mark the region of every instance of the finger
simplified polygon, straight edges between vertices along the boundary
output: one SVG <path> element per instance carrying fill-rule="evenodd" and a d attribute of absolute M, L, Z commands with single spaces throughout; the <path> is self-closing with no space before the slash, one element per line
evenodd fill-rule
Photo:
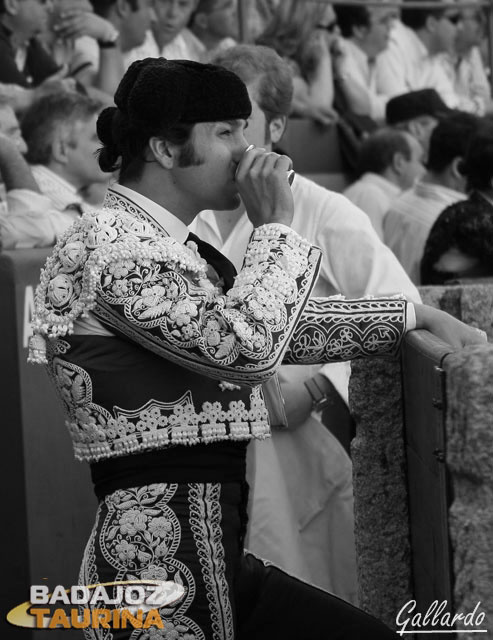
<path fill-rule="evenodd" d="M 236 169 L 235 178 L 237 180 L 242 180 L 250 171 L 252 165 L 256 158 L 260 155 L 265 154 L 265 149 L 258 147 L 253 146 L 255 145 L 249 145 L 244 151 L 239 161 Z"/>
<path fill-rule="evenodd" d="M 50 82 L 59 80 L 63 79 L 67 76 L 68 72 L 68 65 L 64 64 L 57 72 L 47 78 L 44 82 Z"/>
<path fill-rule="evenodd" d="M 293 165 L 293 163 L 290 157 L 283 154 L 277 154 L 276 168 L 280 168 L 278 169 L 282 171 L 288 172 L 292 169 Z"/>

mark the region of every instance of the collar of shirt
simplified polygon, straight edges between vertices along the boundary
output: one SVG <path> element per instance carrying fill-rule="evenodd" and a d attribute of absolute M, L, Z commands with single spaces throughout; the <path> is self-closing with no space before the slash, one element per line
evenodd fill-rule
<path fill-rule="evenodd" d="M 423 198 L 447 201 L 451 203 L 464 199 L 466 197 L 462 192 L 434 183 L 430 183 L 421 181 L 417 181 L 414 188 L 417 195 Z"/>
<path fill-rule="evenodd" d="M 74 186 L 66 180 L 52 171 L 47 167 L 43 165 L 33 165 L 31 168 L 33 175 L 40 188 L 41 192 L 50 199 L 57 210 L 62 211 L 68 207 L 75 204 L 80 205 L 84 209 L 84 202 Z"/>
<path fill-rule="evenodd" d="M 138 192 L 134 190 L 117 183 L 114 183 L 109 190 L 133 203 L 146 212 L 158 226 L 164 230 L 166 234 L 174 238 L 184 244 L 189 233 L 189 229 L 181 220 L 157 203 Z"/>
<path fill-rule="evenodd" d="M 360 179 L 360 182 L 364 184 L 371 184 L 379 188 L 391 199 L 393 199 L 400 195 L 402 191 L 399 186 L 396 185 L 384 177 L 378 174 L 370 172 L 366 172 Z"/>

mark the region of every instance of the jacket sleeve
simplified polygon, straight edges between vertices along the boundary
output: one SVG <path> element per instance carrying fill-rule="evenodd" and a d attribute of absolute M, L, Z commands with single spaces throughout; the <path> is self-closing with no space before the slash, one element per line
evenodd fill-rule
<path fill-rule="evenodd" d="M 407 315 L 407 301 L 402 298 L 365 298 L 353 300 L 346 300 L 340 296 L 331 298 L 313 298 L 307 304 L 291 337 L 289 347 L 285 353 L 284 364 L 312 364 L 345 361 L 360 357 L 393 356 L 397 354 L 403 337 L 406 333 Z"/>
<path fill-rule="evenodd" d="M 194 270 L 194 264 L 205 265 L 201 259 L 189 261 L 190 250 L 170 238 L 166 248 L 167 254 L 152 260 L 157 251 L 142 243 L 125 257 L 117 246 L 109 246 L 98 280 L 94 313 L 105 324 L 158 355 L 208 376 L 244 385 L 255 385 L 268 379 L 280 364 L 297 322 L 311 293 L 319 269 L 320 251 L 288 228 L 277 225 L 265 225 L 254 231 L 242 268 L 233 286 L 225 296 L 200 269 Z"/>

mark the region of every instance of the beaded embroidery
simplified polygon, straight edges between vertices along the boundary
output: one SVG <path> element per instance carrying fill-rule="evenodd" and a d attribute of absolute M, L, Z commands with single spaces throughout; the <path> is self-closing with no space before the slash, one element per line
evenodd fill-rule
<path fill-rule="evenodd" d="M 75 459 L 94 462 L 104 458 L 120 456 L 170 445 L 184 444 L 191 445 L 201 442 L 209 443 L 221 440 L 247 440 L 253 438 L 262 439 L 268 436 L 270 432 L 267 412 L 261 395 L 260 386 L 251 390 L 248 409 L 243 401 L 231 401 L 225 409 L 226 402 L 204 402 L 201 411 L 196 412 L 191 392 L 186 393 L 176 401 L 168 403 L 150 400 L 143 406 L 131 411 L 115 406 L 112 413 L 92 400 L 92 385 L 90 377 L 84 369 L 57 356 L 49 356 L 49 370 L 63 402 L 67 417 L 66 424 L 72 437 Z M 58 340 L 58 351 L 64 351 L 66 343 Z"/>

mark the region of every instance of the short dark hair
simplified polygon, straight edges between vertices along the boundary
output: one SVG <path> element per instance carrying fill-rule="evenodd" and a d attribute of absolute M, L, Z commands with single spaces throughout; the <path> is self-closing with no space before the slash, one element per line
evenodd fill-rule
<path fill-rule="evenodd" d="M 342 36 L 346 38 L 351 38 L 353 35 L 353 28 L 358 27 L 371 27 L 371 16 L 367 7 L 340 4 L 342 5 L 334 5 L 334 10 L 337 17 L 337 22 L 341 31 Z"/>
<path fill-rule="evenodd" d="M 293 91 L 292 73 L 288 64 L 270 47 L 259 45 L 250 45 L 242 44 L 228 49 L 220 53 L 214 58 L 213 63 L 224 68 L 238 75 L 245 84 L 256 83 L 257 101 L 266 118 L 268 124 L 274 117 L 283 116 L 288 116 L 291 110 Z"/>
<path fill-rule="evenodd" d="M 63 92 L 44 96 L 32 104 L 26 112 L 21 122 L 22 135 L 26 141 L 28 148 L 26 158 L 30 163 L 46 165 L 50 162 L 52 153 L 51 148 L 55 133 L 61 125 L 71 127 L 78 121 L 88 121 L 101 110 L 101 104 L 97 101 L 77 93 Z"/>
<path fill-rule="evenodd" d="M 466 191 L 478 190 L 480 191 L 492 189 L 493 170 L 493 122 L 486 120 L 479 125 L 476 131 L 469 139 L 463 159 L 459 165 L 459 170 L 466 178 Z"/>
<path fill-rule="evenodd" d="M 391 166 L 396 154 L 401 153 L 407 161 L 411 159 L 411 150 L 408 139 L 405 133 L 392 128 L 382 128 L 369 135 L 363 142 L 360 151 L 357 166 L 357 175 L 360 176 L 368 172 L 382 174 L 387 168 Z"/>
<path fill-rule="evenodd" d="M 90 0 L 93 7 L 95 13 L 103 17 L 107 17 L 111 8 L 116 2 L 116 0 Z M 138 4 L 139 0 L 127 0 L 129 4 L 133 11 L 138 11 Z"/>
<path fill-rule="evenodd" d="M 471 114 L 462 112 L 457 112 L 443 118 L 434 129 L 431 136 L 429 146 L 428 157 L 426 168 L 431 171 L 437 173 L 443 172 L 456 158 L 464 156 L 470 139 L 477 129 L 479 122 L 479 118 Z"/>
<path fill-rule="evenodd" d="M 406 0 L 404 0 L 401 10 L 401 20 L 405 25 L 414 30 L 418 30 L 424 27 L 429 16 L 433 16 L 437 18 L 441 17 L 445 13 L 446 7 L 442 9 L 436 8 L 406 8 L 405 6 Z M 412 2 L 426 2 L 429 0 L 408 0 Z"/>

